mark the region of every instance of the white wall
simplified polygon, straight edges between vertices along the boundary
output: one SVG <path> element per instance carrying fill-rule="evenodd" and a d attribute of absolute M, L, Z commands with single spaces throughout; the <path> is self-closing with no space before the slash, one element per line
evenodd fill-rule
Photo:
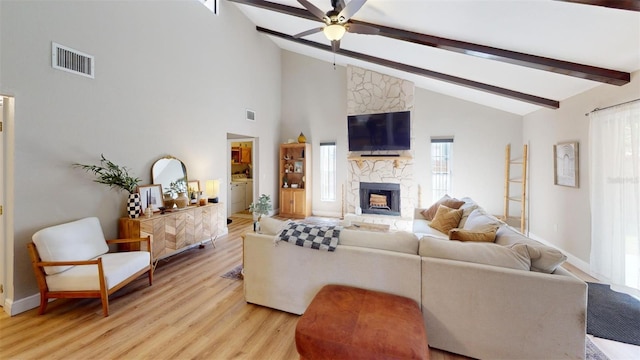
<path fill-rule="evenodd" d="M 432 136 L 454 135 L 454 153 L 453 196 L 471 196 L 492 213 L 501 214 L 503 209 L 504 173 L 504 147 L 510 142 L 515 149 L 522 149 L 522 118 L 516 115 L 425 90 L 416 88 L 413 121 L 414 167 L 416 182 L 420 185 L 422 206 L 427 206 L 437 199 L 431 199 L 430 156 L 430 140 Z M 314 147 L 313 168 L 314 193 L 313 213 L 319 215 L 340 214 L 341 200 L 334 203 L 323 203 L 319 201 L 318 153 L 319 143 L 325 140 L 337 140 L 338 152 L 338 185 L 346 179 L 347 135 L 346 116 L 346 68 L 338 66 L 335 71 L 332 64 L 284 51 L 282 58 L 283 66 L 282 101 L 283 126 L 280 139 L 295 138 L 302 130 Z"/>
<path fill-rule="evenodd" d="M 312 143 L 312 214 L 327 216 L 339 216 L 341 212 L 341 190 L 346 178 L 347 134 L 346 112 L 347 108 L 347 83 L 346 68 L 341 66 L 334 68 L 332 64 L 283 50 L 282 61 L 282 127 L 280 135 L 280 142 L 285 142 L 291 138 L 296 140 L 300 132 L 304 133 L 308 143 Z M 335 141 L 337 146 L 337 158 L 346 160 L 337 162 L 337 179 L 338 189 L 337 200 L 333 202 L 320 202 L 319 174 L 320 152 L 320 142 Z M 275 200 L 276 208 L 279 202 Z"/>
<path fill-rule="evenodd" d="M 117 219 L 124 214 L 125 194 L 93 182 L 93 177 L 71 166 L 72 162 L 97 163 L 101 153 L 118 164 L 127 166 L 146 184 L 151 182 L 150 167 L 156 159 L 168 154 L 178 157 L 186 164 L 190 178 L 203 180 L 217 178 L 226 179 L 227 160 L 226 137 L 227 132 L 259 137 L 259 162 L 260 186 L 258 193 L 276 191 L 276 150 L 279 137 L 281 71 L 279 50 L 267 37 L 256 32 L 255 28 L 235 6 L 223 1 L 220 16 L 215 16 L 197 1 L 126 2 L 30 1 L 0 1 L 0 93 L 15 96 L 15 202 L 6 208 L 15 215 L 15 237 L 7 240 L 15 253 L 14 288 L 9 290 L 8 297 L 16 301 L 38 292 L 25 246 L 34 232 L 43 227 L 87 216 L 99 216 L 107 238 L 117 236 Z M 95 56 L 96 76 L 93 80 L 52 69 L 50 52 L 53 41 Z M 245 108 L 255 110 L 259 119 L 253 123 L 245 120 Z M 226 190 L 222 189 L 221 200 L 226 202 Z"/>
<path fill-rule="evenodd" d="M 589 120 L 585 114 L 597 108 L 601 108 L 635 99 L 640 98 L 640 72 L 634 72 L 631 78 L 631 83 L 620 87 L 611 85 L 602 85 L 577 96 L 561 101 L 559 110 L 541 110 L 525 116 L 523 128 L 524 140 L 530 143 L 530 231 L 532 235 L 547 241 L 569 254 L 569 260 L 587 270 L 590 255 L 591 227 L 589 192 L 589 171 L 598 171 L 589 167 Z M 567 141 L 579 141 L 579 188 L 572 188 L 554 185 L 553 160 L 553 144 Z"/>

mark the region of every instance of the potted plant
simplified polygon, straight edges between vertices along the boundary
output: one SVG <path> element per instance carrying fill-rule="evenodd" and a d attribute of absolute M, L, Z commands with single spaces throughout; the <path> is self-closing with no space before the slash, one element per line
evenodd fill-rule
<path fill-rule="evenodd" d="M 101 153 L 100 165 L 90 165 L 75 163 L 73 165 L 96 175 L 95 182 L 109 185 L 110 188 L 118 190 L 125 190 L 129 193 L 129 197 L 127 209 L 128 213 L 131 218 L 136 218 L 139 216 L 141 209 L 139 194 L 136 193 L 136 189 L 141 180 L 129 174 L 129 169 L 123 166 L 120 166 L 107 159 Z"/>
<path fill-rule="evenodd" d="M 271 200 L 269 195 L 263 194 L 258 198 L 258 201 L 251 203 L 249 207 L 249 211 L 253 214 L 254 220 L 254 231 L 257 231 L 259 226 L 259 222 L 263 214 L 264 215 L 268 215 L 272 208 Z"/>

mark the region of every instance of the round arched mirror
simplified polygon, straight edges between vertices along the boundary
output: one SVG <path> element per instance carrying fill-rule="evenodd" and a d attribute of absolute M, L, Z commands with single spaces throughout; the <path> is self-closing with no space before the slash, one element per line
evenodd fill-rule
<path fill-rule="evenodd" d="M 186 167 L 182 161 L 172 156 L 166 156 L 159 159 L 152 165 L 151 173 L 153 184 L 161 184 L 163 193 L 173 192 L 171 191 L 177 187 L 182 187 L 185 192 L 187 189 L 187 171 Z"/>

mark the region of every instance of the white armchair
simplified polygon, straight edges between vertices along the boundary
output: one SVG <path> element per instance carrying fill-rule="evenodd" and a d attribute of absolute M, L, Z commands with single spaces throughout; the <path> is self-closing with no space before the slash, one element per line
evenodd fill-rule
<path fill-rule="evenodd" d="M 109 315 L 108 296 L 148 271 L 149 285 L 153 283 L 153 259 L 150 251 L 137 251 L 110 253 L 108 244 L 132 242 L 147 242 L 146 249 L 151 249 L 151 238 L 105 240 L 99 221 L 96 217 L 89 217 L 75 221 L 42 229 L 33 235 L 28 247 L 33 267 L 40 291 L 40 305 L 39 314 L 44 314 L 49 298 L 101 298 L 104 317 Z"/>

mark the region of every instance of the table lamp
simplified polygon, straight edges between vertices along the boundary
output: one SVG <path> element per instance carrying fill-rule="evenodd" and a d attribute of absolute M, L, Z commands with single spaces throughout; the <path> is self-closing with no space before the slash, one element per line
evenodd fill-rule
<path fill-rule="evenodd" d="M 218 203 L 219 201 L 218 197 L 220 185 L 220 180 L 218 179 L 214 179 L 216 180 L 207 180 L 206 183 L 206 191 L 208 198 L 208 202 L 211 203 Z"/>

